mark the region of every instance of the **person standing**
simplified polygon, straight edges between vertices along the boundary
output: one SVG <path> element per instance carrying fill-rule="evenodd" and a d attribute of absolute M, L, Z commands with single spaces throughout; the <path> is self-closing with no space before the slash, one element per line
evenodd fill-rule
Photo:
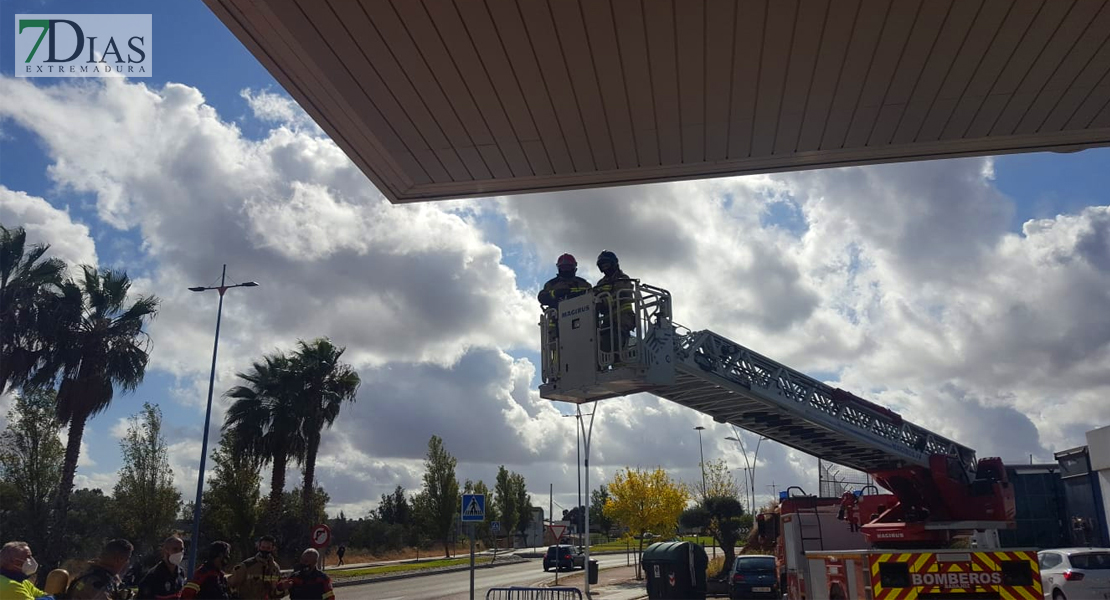
<path fill-rule="evenodd" d="M 599 319 L 598 328 L 602 331 L 601 348 L 603 352 L 617 352 L 627 346 L 631 333 L 637 326 L 637 319 L 635 309 L 635 286 L 633 281 L 621 270 L 617 256 L 612 251 L 604 250 L 598 256 L 597 265 L 603 275 L 594 288 L 594 294 L 609 296 L 598 303 L 597 310 Z M 613 329 L 620 335 L 620 348 L 612 349 Z M 609 314 L 615 310 L 617 315 Z"/>
<path fill-rule="evenodd" d="M 129 597 L 129 592 L 122 584 L 120 576 L 128 567 L 133 550 L 132 544 L 126 540 L 114 539 L 105 544 L 97 560 L 91 562 L 87 571 L 73 580 L 67 591 L 67 598 L 71 600 L 93 600 L 120 599 Z"/>
<path fill-rule="evenodd" d="M 193 576 L 184 586 L 180 596 L 181 600 L 230 600 L 230 594 L 228 582 L 223 570 L 230 564 L 230 544 L 222 541 L 216 541 L 211 543 L 206 553 L 206 560 L 196 571 Z"/>
<path fill-rule="evenodd" d="M 277 591 L 277 586 L 281 577 L 280 568 L 273 556 L 276 549 L 275 539 L 271 536 L 265 535 L 258 539 L 256 555 L 247 559 L 235 567 L 231 575 L 228 579 L 228 583 L 231 587 L 241 598 L 250 598 L 256 600 L 267 600 L 280 597 Z"/>
<path fill-rule="evenodd" d="M 165 540 L 162 545 L 162 560 L 143 576 L 138 585 L 137 598 L 141 600 L 165 600 L 178 598 L 187 580 L 186 572 L 180 565 L 184 556 L 184 543 L 180 538 L 173 536 Z"/>
<path fill-rule="evenodd" d="M 334 598 L 334 594 L 330 578 L 316 567 L 319 562 L 319 552 L 315 549 L 305 549 L 300 558 L 300 563 L 293 573 L 291 577 L 283 581 L 283 587 L 287 589 L 291 600 L 330 600 Z"/>
<path fill-rule="evenodd" d="M 576 259 L 571 254 L 563 254 L 556 260 L 557 275 L 546 282 L 538 295 L 538 300 L 542 307 L 556 307 L 561 300 L 577 297 L 589 291 L 591 287 L 588 281 L 576 275 L 577 265 Z"/>
<path fill-rule="evenodd" d="M 338 562 L 337 566 L 341 566 L 345 563 L 343 561 L 346 550 L 344 545 L 341 544 L 337 550 Z"/>
<path fill-rule="evenodd" d="M 4 600 L 31 600 L 48 594 L 36 587 L 32 578 L 37 571 L 38 565 L 32 555 L 32 551 L 26 542 L 18 541 L 11 541 L 0 547 L 0 597 Z"/>

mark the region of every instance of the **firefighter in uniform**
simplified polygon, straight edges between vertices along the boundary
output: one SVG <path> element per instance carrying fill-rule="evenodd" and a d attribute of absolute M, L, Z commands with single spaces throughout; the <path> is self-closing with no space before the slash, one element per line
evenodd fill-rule
<path fill-rule="evenodd" d="M 228 565 L 230 561 L 230 544 L 222 541 L 215 541 L 210 544 L 206 553 L 206 560 L 196 571 L 193 576 L 183 588 L 180 596 L 181 600 L 230 600 L 230 593 L 228 583 L 223 571 Z"/>
<path fill-rule="evenodd" d="M 547 281 L 538 295 L 538 300 L 543 308 L 556 308 L 560 301 L 576 297 L 586 293 L 591 287 L 588 281 L 576 275 L 577 265 L 576 259 L 570 254 L 563 254 L 557 260 L 556 264 L 558 272 L 557 276 Z M 548 340 L 553 340 L 557 335 L 558 329 L 557 317 L 548 321 Z M 552 364 L 558 364 L 557 350 L 552 347 Z"/>
<path fill-rule="evenodd" d="M 547 281 L 538 295 L 539 304 L 544 307 L 556 307 L 559 301 L 579 296 L 589 291 L 591 287 L 588 281 L 576 275 L 577 263 L 575 258 L 569 254 L 563 254 L 557 260 L 556 264 L 558 272 L 557 276 Z"/>
<path fill-rule="evenodd" d="M 128 567 L 133 549 L 132 544 L 126 540 L 116 539 L 108 542 L 104 547 L 98 559 L 91 562 L 87 571 L 73 580 L 66 593 L 66 598 L 72 600 L 128 600 L 131 596 L 131 591 L 122 585 L 120 575 Z"/>
<path fill-rule="evenodd" d="M 631 332 L 637 328 L 634 297 L 634 282 L 620 269 L 618 257 L 612 251 L 604 250 L 598 256 L 597 265 L 603 276 L 593 289 L 595 294 L 608 294 L 612 300 L 599 302 L 597 308 L 599 331 L 613 326 L 619 331 L 621 348 L 627 347 Z M 611 348 L 612 332 L 604 332 L 601 339 L 601 351 L 610 352 L 618 350 Z M 611 306 L 616 306 L 618 314 L 614 316 L 609 314 Z"/>
<path fill-rule="evenodd" d="M 184 544 L 180 538 L 173 536 L 164 541 L 162 547 L 163 559 L 146 573 L 139 582 L 137 596 L 138 600 L 166 600 L 179 598 L 180 593 L 188 579 L 184 570 L 180 565 L 184 557 Z"/>
<path fill-rule="evenodd" d="M 267 600 L 281 597 L 278 586 L 280 578 L 280 568 L 273 556 L 275 549 L 275 540 L 271 535 L 261 536 L 257 543 L 257 554 L 237 565 L 228 580 L 229 585 L 235 590 L 240 598 L 256 600 Z"/>
<path fill-rule="evenodd" d="M 291 600 L 332 600 L 334 596 L 330 577 L 317 568 L 319 561 L 319 552 L 314 549 L 307 549 L 302 553 L 299 566 L 294 571 L 291 577 L 282 581 L 282 587 L 288 590 Z"/>

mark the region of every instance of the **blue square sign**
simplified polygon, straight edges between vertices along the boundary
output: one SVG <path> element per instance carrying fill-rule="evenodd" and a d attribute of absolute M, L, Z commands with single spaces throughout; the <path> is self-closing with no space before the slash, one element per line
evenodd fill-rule
<path fill-rule="evenodd" d="M 479 522 L 484 521 L 485 513 L 485 496 L 482 494 L 462 494 L 462 501 L 461 522 Z"/>

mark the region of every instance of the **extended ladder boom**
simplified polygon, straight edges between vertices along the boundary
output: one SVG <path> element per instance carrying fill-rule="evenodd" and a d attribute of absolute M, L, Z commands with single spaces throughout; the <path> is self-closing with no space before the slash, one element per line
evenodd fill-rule
<path fill-rule="evenodd" d="M 869 473 L 898 499 L 896 503 L 866 522 L 847 506 L 871 541 L 889 545 L 945 543 L 972 530 L 1007 528 L 1014 525 L 1014 496 L 1000 459 L 976 460 L 975 451 L 908 421 L 895 412 L 818 381 L 708 330 L 678 335 L 671 318 L 671 300 L 668 291 L 638 283 L 620 295 L 590 294 L 562 301 L 556 309 L 548 309 L 541 318 L 543 383 L 539 389 L 543 398 L 578 403 L 637 393 L 651 393 L 815 456 Z M 632 305 L 637 316 L 635 333 L 619 330 L 620 321 L 609 317 Z"/>
<path fill-rule="evenodd" d="M 562 302 L 557 312 L 548 310 L 543 317 L 544 348 L 542 398 L 580 403 L 639 392 L 650 393 L 700 411 L 723 423 L 729 423 L 838 464 L 868 472 L 914 465 L 928 468 L 931 454 L 954 456 L 970 476 L 975 471 L 975 451 L 906 420 L 893 411 L 816 380 L 711 331 L 698 331 L 677 335 L 670 314 L 670 296 L 667 291 L 637 282 L 633 295 L 638 317 L 638 336 L 624 349 L 617 352 L 604 352 L 619 346 L 619 336 L 604 324 L 597 328 L 596 308 L 619 304 L 619 299 L 589 294 Z"/>

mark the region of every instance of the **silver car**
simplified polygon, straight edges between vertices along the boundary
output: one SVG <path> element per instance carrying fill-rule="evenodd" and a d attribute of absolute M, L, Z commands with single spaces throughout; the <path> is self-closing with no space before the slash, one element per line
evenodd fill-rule
<path fill-rule="evenodd" d="M 1046 549 L 1038 553 L 1040 572 L 1045 600 L 1076 600 L 1083 599 L 1110 600 L 1110 548 L 1088 548 Z"/>

